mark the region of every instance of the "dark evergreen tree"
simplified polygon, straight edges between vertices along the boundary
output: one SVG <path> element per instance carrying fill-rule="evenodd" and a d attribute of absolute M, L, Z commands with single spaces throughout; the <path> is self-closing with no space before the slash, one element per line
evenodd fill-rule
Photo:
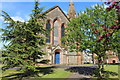
<path fill-rule="evenodd" d="M 46 39 L 44 35 L 46 35 L 46 32 L 43 25 L 44 23 L 45 15 L 42 15 L 42 12 L 43 8 L 39 8 L 38 6 L 40 3 L 39 4 L 37 0 L 35 3 L 35 6 L 33 12 L 30 16 L 30 18 L 27 22 L 15 21 L 4 11 L 2 11 L 2 17 L 4 18 L 4 22 L 6 25 L 4 29 L 1 29 L 2 33 L 3 32 L 2 36 L 2 40 L 5 42 L 9 42 L 9 44 L 5 46 L 5 49 L 3 50 L 2 51 L 3 62 L 4 66 L 3 65 L 2 70 L 6 70 L 7 69 L 16 67 L 20 67 L 20 70 L 27 71 L 33 71 L 33 73 L 36 69 L 35 66 L 37 62 L 37 59 L 41 59 L 44 54 L 45 54 L 44 49 L 45 43 L 45 39 Z"/>

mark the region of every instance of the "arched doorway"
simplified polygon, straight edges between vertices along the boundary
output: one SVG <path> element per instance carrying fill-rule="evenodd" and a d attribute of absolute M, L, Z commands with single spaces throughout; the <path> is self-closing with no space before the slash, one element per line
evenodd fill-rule
<path fill-rule="evenodd" d="M 116 61 L 115 60 L 112 61 L 115 65 Z"/>
<path fill-rule="evenodd" d="M 62 50 L 58 49 L 56 50 L 55 51 L 55 60 L 54 58 L 55 62 L 54 60 L 55 64 L 60 64 L 60 51 Z"/>
<path fill-rule="evenodd" d="M 60 52 L 55 52 L 55 64 L 60 64 Z"/>

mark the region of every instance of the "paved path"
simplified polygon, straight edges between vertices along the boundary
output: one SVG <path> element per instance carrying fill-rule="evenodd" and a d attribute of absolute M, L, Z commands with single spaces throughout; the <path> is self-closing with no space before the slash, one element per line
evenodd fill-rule
<path fill-rule="evenodd" d="M 63 80 L 89 80 L 92 76 L 91 75 L 93 74 L 93 70 L 97 67 L 96 65 L 92 66 L 71 66 L 59 65 L 61 66 L 56 66 L 56 68 L 64 68 L 69 71 L 73 73 L 67 78 Z"/>
<path fill-rule="evenodd" d="M 92 66 L 74 66 L 60 65 L 56 65 L 52 67 L 55 68 L 63 68 L 68 71 L 72 72 L 72 74 L 67 78 L 63 80 L 89 80 L 90 79 L 92 74 L 93 74 L 93 70 L 97 67 L 96 65 Z"/>
<path fill-rule="evenodd" d="M 80 73 L 72 73 L 70 77 L 64 80 L 85 80 L 91 77 L 91 76 L 79 74 Z"/>

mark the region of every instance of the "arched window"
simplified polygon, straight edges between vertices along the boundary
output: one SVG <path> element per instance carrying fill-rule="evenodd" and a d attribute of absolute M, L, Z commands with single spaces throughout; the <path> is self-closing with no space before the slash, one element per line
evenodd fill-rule
<path fill-rule="evenodd" d="M 61 38 L 64 37 L 65 32 L 65 28 L 63 24 L 61 27 Z M 61 42 L 64 43 L 64 41 Z"/>
<path fill-rule="evenodd" d="M 54 45 L 57 45 L 58 43 L 58 25 L 59 25 L 58 21 L 55 21 L 54 24 Z"/>
<path fill-rule="evenodd" d="M 48 32 L 47 36 L 46 34 L 47 40 L 46 38 L 46 43 L 50 43 L 50 31 L 51 25 L 49 21 L 46 23 L 46 29 Z"/>
<path fill-rule="evenodd" d="M 62 25 L 61 30 L 61 38 L 65 36 L 64 35 L 65 30 L 64 25 Z"/>

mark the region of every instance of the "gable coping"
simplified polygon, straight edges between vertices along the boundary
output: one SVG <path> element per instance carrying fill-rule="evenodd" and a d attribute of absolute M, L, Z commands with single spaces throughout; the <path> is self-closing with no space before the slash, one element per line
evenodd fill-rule
<path fill-rule="evenodd" d="M 68 17 L 67 16 L 58 5 L 55 5 L 55 6 L 42 13 L 43 14 L 49 13 L 49 12 L 58 7 L 63 14 L 67 19 L 69 21 L 70 21 Z"/>

